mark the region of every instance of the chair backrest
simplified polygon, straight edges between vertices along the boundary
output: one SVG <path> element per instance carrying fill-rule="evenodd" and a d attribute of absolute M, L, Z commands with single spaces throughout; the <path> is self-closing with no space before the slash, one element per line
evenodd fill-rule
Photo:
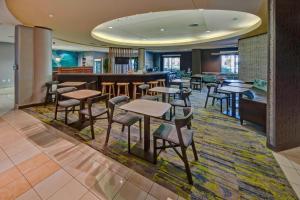
<path fill-rule="evenodd" d="M 142 96 L 146 95 L 147 93 L 148 95 L 148 91 L 150 86 L 147 84 L 143 84 L 137 87 L 142 91 Z"/>
<path fill-rule="evenodd" d="M 175 120 L 175 124 L 177 132 L 177 134 L 180 144 L 182 145 L 184 144 L 183 139 L 184 136 L 182 134 L 181 128 L 186 127 L 189 129 L 191 129 L 191 122 L 193 118 L 193 113 L 191 109 L 192 108 L 184 108 L 184 117 L 176 117 Z"/>
<path fill-rule="evenodd" d="M 181 97 L 185 104 L 185 106 L 189 106 L 190 104 L 189 105 L 190 101 L 189 96 L 191 95 L 192 91 L 192 89 L 188 88 L 184 88 L 181 92 Z"/>
<path fill-rule="evenodd" d="M 97 81 L 91 81 L 93 82 L 86 83 L 86 89 L 92 90 L 96 90 L 97 88 Z"/>
<path fill-rule="evenodd" d="M 130 98 L 131 97 L 125 96 L 119 96 L 115 97 L 109 100 L 108 102 L 108 106 L 111 112 L 110 116 L 111 116 L 112 119 L 114 113 L 115 107 L 115 106 L 125 103 L 129 102 Z"/>
<path fill-rule="evenodd" d="M 56 88 L 59 83 L 59 81 L 48 81 L 50 82 L 46 82 L 45 85 L 48 91 L 49 92 L 53 91 L 53 86 L 56 86 Z"/>
<path fill-rule="evenodd" d="M 217 92 L 217 91 L 219 84 L 215 83 L 210 83 L 206 85 L 208 89 L 208 94 L 210 94 L 212 88 L 213 88 L 213 92 Z"/>
<path fill-rule="evenodd" d="M 106 109 L 107 107 L 108 109 L 108 105 L 109 95 L 107 94 L 103 95 L 90 98 L 87 99 L 88 109 L 90 116 L 92 116 L 92 108 L 93 104 L 100 102 L 105 102 Z"/>
<path fill-rule="evenodd" d="M 71 92 L 77 90 L 77 88 L 75 87 L 65 87 L 57 89 L 57 92 L 59 95 L 64 93 Z"/>

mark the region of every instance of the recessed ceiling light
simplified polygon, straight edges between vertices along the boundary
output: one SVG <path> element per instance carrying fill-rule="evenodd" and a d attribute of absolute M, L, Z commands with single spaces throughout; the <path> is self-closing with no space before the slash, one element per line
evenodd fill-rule
<path fill-rule="evenodd" d="M 162 32 L 166 30 L 163 28 L 161 28 L 160 31 L 162 31 Z"/>
<path fill-rule="evenodd" d="M 208 30 L 207 29 L 206 33 L 210 33 L 212 31 Z"/>
<path fill-rule="evenodd" d="M 107 28 L 111 29 L 114 27 L 111 26 Z"/>
<path fill-rule="evenodd" d="M 236 17 L 235 17 L 231 20 L 236 21 L 239 19 Z"/>
<path fill-rule="evenodd" d="M 53 18 L 55 16 L 52 14 L 47 15 L 50 17 L 48 18 Z"/>

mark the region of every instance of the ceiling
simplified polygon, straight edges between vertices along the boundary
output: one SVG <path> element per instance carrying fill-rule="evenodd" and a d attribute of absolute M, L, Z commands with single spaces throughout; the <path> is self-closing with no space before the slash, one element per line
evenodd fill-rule
<path fill-rule="evenodd" d="M 235 11 L 221 10 L 214 10 L 195 9 L 191 10 L 181 10 L 171 11 L 153 12 L 125 17 L 112 20 L 99 25 L 92 31 L 92 36 L 96 39 L 105 42 L 117 45 L 124 45 L 141 47 L 156 46 L 169 46 L 188 45 L 226 39 L 241 35 L 249 32 L 255 29 L 261 25 L 261 19 L 255 15 L 248 13 Z"/>
<path fill-rule="evenodd" d="M 53 29 L 55 39 L 71 42 L 84 45 L 88 45 L 101 47 L 116 46 L 125 46 L 121 45 L 112 44 L 94 39 L 91 35 L 91 31 L 98 25 L 114 19 L 140 14 L 152 12 L 179 10 L 202 9 L 207 9 L 230 10 L 245 12 L 258 15 L 262 6 L 267 0 L 253 0 L 249 1 L 241 0 L 179 0 L 120 0 L 76 0 L 76 4 L 73 0 L 21 0 L 6 0 L 7 7 L 10 11 L 22 24 L 30 26 L 44 26 Z M 210 42 L 199 45 L 187 45 L 179 48 L 193 48 L 214 47 L 221 46 L 225 43 L 228 45 L 226 41 L 222 40 L 219 42 Z M 230 46 L 236 45 L 237 38 L 236 37 L 228 41 L 234 42 Z M 263 24 L 265 23 L 263 18 Z"/>

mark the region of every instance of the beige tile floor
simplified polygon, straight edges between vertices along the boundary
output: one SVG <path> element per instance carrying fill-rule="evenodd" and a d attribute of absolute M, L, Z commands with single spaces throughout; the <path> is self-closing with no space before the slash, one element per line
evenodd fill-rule
<path fill-rule="evenodd" d="M 0 116 L 5 113 L 10 111 L 14 106 L 14 88 L 10 87 L 11 88 L 0 88 Z"/>
<path fill-rule="evenodd" d="M 15 199 L 20 200 L 38 200 L 42 199 L 57 200 L 92 200 L 103 199 L 132 200 L 136 199 L 147 200 L 165 199 L 174 200 L 179 199 L 178 195 L 142 176 L 84 144 L 66 135 L 55 129 L 44 124 L 26 113 L 22 111 L 10 111 L 0 117 L 0 200 L 7 200 Z"/>

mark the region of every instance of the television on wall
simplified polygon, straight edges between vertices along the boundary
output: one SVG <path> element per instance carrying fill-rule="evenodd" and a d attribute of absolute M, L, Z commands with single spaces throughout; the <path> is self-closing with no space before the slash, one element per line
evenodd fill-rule
<path fill-rule="evenodd" d="M 115 64 L 129 64 L 129 58 L 127 57 L 116 57 L 115 60 Z"/>

